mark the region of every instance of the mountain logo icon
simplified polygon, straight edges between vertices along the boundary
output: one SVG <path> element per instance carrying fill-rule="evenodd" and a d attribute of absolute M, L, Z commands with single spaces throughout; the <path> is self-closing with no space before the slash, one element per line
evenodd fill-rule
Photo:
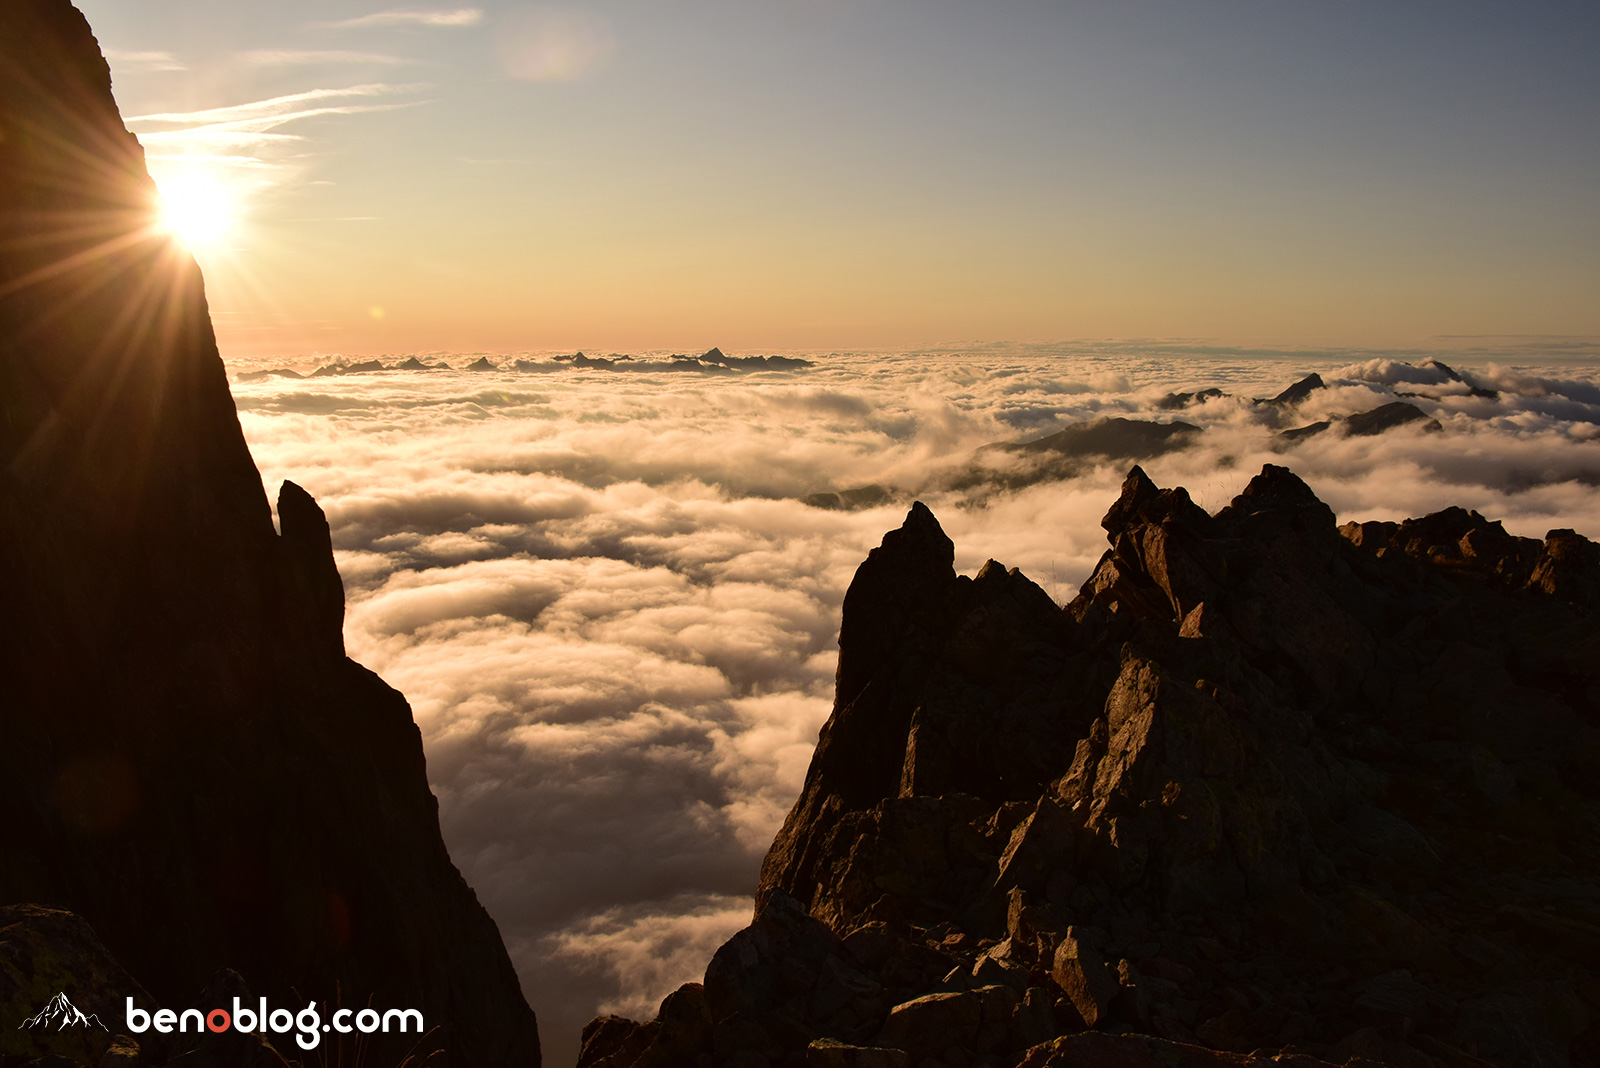
<path fill-rule="evenodd" d="M 50 1031 L 63 1031 L 70 1027 L 98 1027 L 104 1031 L 108 1030 L 95 1014 L 85 1014 L 74 1005 L 63 992 L 58 992 L 47 1006 L 36 1015 L 24 1021 L 18 1028 L 34 1030 L 42 1027 Z"/>

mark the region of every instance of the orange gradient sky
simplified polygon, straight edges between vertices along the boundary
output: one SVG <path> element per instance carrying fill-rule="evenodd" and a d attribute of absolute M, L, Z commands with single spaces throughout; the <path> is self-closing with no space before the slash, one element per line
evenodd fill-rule
<path fill-rule="evenodd" d="M 111 61 L 118 100 L 160 180 L 212 233 L 196 239 L 225 355 L 462 351 L 898 347 L 981 339 L 1149 335 L 1397 344 L 1445 335 L 1600 335 L 1600 21 L 1593 5 L 1179 3 L 951 3 L 940 0 L 615 0 L 571 8 L 502 5 L 384 8 L 378 3 L 213 4 L 187 0 L 80 0 Z"/>

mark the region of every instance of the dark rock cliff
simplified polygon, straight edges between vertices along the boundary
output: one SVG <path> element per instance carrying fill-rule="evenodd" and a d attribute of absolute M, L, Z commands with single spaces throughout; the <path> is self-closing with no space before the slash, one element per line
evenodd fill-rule
<path fill-rule="evenodd" d="M 497 931 L 445 853 L 417 730 L 404 698 L 342 654 L 342 593 L 322 512 L 305 492 L 286 482 L 279 498 L 280 536 L 240 430 L 211 329 L 200 274 L 191 256 L 151 229 L 153 186 L 112 99 L 108 69 L 82 16 L 64 0 L 9 0 L 0 6 L 0 579 L 6 638 L 0 645 L 0 899 L 66 907 L 87 919 L 120 961 L 161 1003 L 187 1005 L 221 966 L 239 970 L 258 992 L 284 1004 L 312 999 L 422 1010 L 453 1063 L 492 1066 L 538 1064 L 537 1030 Z"/>
<path fill-rule="evenodd" d="M 670 996 L 656 1022 L 598 1019 L 587 1031 L 583 1065 L 1107 1065 L 1381 1064 L 1422 1068 L 1585 1066 L 1600 1060 L 1600 547 L 1567 529 L 1527 540 L 1460 508 L 1406 522 L 1335 525 L 1333 512 L 1288 470 L 1270 465 L 1215 516 L 1133 469 L 1104 521 L 1112 545 L 1071 605 L 1059 608 L 1027 578 L 992 561 L 971 579 L 954 574 L 952 543 L 920 504 L 862 565 L 845 599 L 836 702 L 798 800 L 763 865 L 756 921 L 717 952 L 704 979 Z"/>

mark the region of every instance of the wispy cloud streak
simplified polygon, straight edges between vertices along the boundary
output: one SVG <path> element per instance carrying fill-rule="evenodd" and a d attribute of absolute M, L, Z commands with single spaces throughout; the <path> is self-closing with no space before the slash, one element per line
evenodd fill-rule
<path fill-rule="evenodd" d="M 270 145 L 303 140 L 301 135 L 277 131 L 287 124 L 325 115 L 350 115 L 413 106 L 415 102 L 368 104 L 323 102 L 383 96 L 412 91 L 417 87 L 374 83 L 339 89 L 317 89 L 241 104 L 181 113 L 156 113 L 131 117 L 125 121 L 146 147 L 182 152 L 188 148 L 213 155 L 231 150 L 244 163 L 260 163 L 257 157 L 241 155 Z M 137 129 L 146 126 L 166 126 L 178 129 Z"/>
<path fill-rule="evenodd" d="M 385 95 L 410 90 L 411 86 L 398 86 L 382 83 L 371 83 L 340 89 L 315 89 L 236 105 L 186 112 L 168 112 L 133 116 L 124 120 L 129 124 L 154 122 L 187 125 L 225 123 L 269 118 L 295 113 L 309 102 L 346 97 L 365 97 Z"/>
<path fill-rule="evenodd" d="M 483 12 L 476 7 L 439 10 L 393 9 L 345 20 L 320 23 L 320 25 L 331 28 L 354 28 L 411 25 L 437 27 L 466 27 L 476 25 L 482 20 Z"/>
<path fill-rule="evenodd" d="M 178 60 L 173 53 L 162 51 L 129 51 L 109 49 L 105 52 L 106 60 L 120 71 L 166 72 L 188 70 L 187 66 Z"/>

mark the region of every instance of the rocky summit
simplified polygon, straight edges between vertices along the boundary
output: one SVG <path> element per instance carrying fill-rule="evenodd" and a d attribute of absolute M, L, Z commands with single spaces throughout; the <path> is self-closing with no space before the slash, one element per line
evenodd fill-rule
<path fill-rule="evenodd" d="M 972 579 L 954 573 L 952 542 L 920 503 L 862 564 L 844 600 L 836 699 L 799 798 L 764 862 L 754 922 L 717 951 L 700 982 L 672 993 L 653 1022 L 598 1018 L 584 1031 L 583 1068 L 657 1065 L 1104 1068 L 1361 1065 L 1403 1068 L 1582 1068 L 1600 1061 L 1600 547 L 1567 529 L 1535 541 L 1459 508 L 1402 523 L 1345 524 L 1290 470 L 1270 464 L 1214 516 L 1133 468 L 1104 521 L 1111 545 L 1073 602 L 1061 608 L 1024 575 L 991 561 Z"/>
<path fill-rule="evenodd" d="M 500 1068 L 539 1064 L 537 1029 L 497 930 L 445 852 L 418 731 L 404 698 L 343 654 L 343 595 L 324 514 L 308 493 L 285 482 L 274 519 L 231 401 L 194 258 L 154 228 L 154 191 L 139 144 L 124 128 L 112 96 L 109 71 L 85 20 L 66 0 L 8 0 L 0 6 L 0 561 L 0 614 L 7 632 L 0 650 L 0 901 L 37 907 L 0 911 L 0 1059 L 29 1056 L 28 1034 L 15 1026 L 59 990 L 100 1020 L 121 1022 L 125 995 L 183 1008 L 205 993 L 249 989 L 277 1004 L 419 1009 L 430 1027 L 426 1038 L 374 1035 L 367 1057 Z M 226 1050 L 136 1049 L 117 1064 L 213 1064 Z M 70 953 L 78 938 L 81 928 L 105 951 Z"/>

